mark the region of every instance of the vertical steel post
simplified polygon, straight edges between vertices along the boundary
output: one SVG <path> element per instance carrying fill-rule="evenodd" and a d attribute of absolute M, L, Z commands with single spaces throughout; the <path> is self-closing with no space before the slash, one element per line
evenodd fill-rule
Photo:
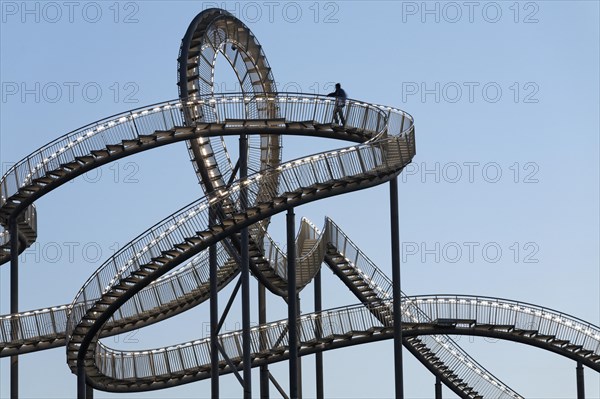
<path fill-rule="evenodd" d="M 250 399 L 252 396 L 251 383 L 251 362 L 250 307 L 249 265 L 249 246 L 248 227 L 241 229 L 241 263 L 242 317 L 242 337 L 243 367 L 244 399 Z M 242 188 L 240 192 L 240 205 L 242 210 L 247 208 L 247 188 L 243 183 L 247 177 L 248 169 L 247 161 L 248 153 L 248 140 L 246 134 L 240 135 L 239 148 L 240 170 L 240 179 L 242 182 Z"/>
<path fill-rule="evenodd" d="M 210 290 L 210 345 L 211 367 L 211 399 L 219 399 L 219 371 L 218 336 L 218 330 L 219 318 L 218 311 L 217 262 L 217 248 L 216 244 L 209 247 L 209 268 Z M 212 227 L 216 222 L 216 211 L 212 207 L 209 212 L 209 227 Z"/>
<path fill-rule="evenodd" d="M 85 378 L 84 360 L 78 353 L 77 360 L 77 399 L 86 399 L 87 388 Z"/>
<path fill-rule="evenodd" d="M 258 296 L 259 318 L 259 325 L 264 325 L 266 322 L 266 290 L 264 285 L 258 281 Z M 260 399 L 269 399 L 269 372 L 268 365 L 265 364 L 260 366 Z M 260 338 L 261 342 L 259 348 L 263 350 L 267 349 L 265 343 L 266 345 L 266 338 L 261 331 Z"/>
<path fill-rule="evenodd" d="M 290 399 L 298 399 L 298 364 L 297 327 L 297 312 L 296 289 L 296 271 L 295 224 L 295 218 L 294 209 L 290 208 L 287 212 L 286 217 L 287 239 L 287 276 L 288 280 L 287 287 L 288 314 L 289 338 L 289 377 Z"/>
<path fill-rule="evenodd" d="M 86 385 L 86 399 L 93 399 L 94 395 L 94 391 L 92 386 L 88 385 Z"/>
<path fill-rule="evenodd" d="M 323 353 L 320 351 L 315 354 L 316 387 L 316 399 L 324 399 L 324 391 L 323 368 Z M 314 282 L 314 310 L 316 313 L 322 311 L 322 298 L 321 271 L 319 270 L 315 277 Z M 317 319 L 317 330 L 316 335 L 317 339 L 321 338 L 321 330 L 320 319 Z"/>
<path fill-rule="evenodd" d="M 401 307 L 401 283 L 400 260 L 399 212 L 398 193 L 398 187 L 397 176 L 390 181 L 390 207 L 391 229 L 391 247 L 393 294 L 394 357 L 395 375 L 395 395 L 396 399 L 403 399 L 403 380 L 402 339 L 402 327 L 401 318 L 402 314 Z"/>
<path fill-rule="evenodd" d="M 298 356 L 297 360 L 298 376 L 298 398 L 301 399 L 303 395 L 302 390 L 302 358 Z M 297 294 L 296 295 L 296 301 L 297 305 L 296 314 L 297 319 L 299 319 L 301 314 L 301 310 L 300 297 L 299 293 Z"/>
<path fill-rule="evenodd" d="M 10 310 L 11 314 L 17 314 L 19 306 L 18 303 L 19 296 L 18 291 L 19 286 L 18 269 L 18 226 L 16 216 L 9 218 L 10 250 Z M 10 393 L 11 399 L 18 399 L 19 395 L 18 355 L 14 355 L 10 357 Z M 11 327 L 11 335 L 13 340 L 18 340 L 19 332 L 19 328 L 16 317 Z"/>
<path fill-rule="evenodd" d="M 440 378 L 436 376 L 435 389 L 435 399 L 442 399 L 442 389 L 441 380 Z"/>
<path fill-rule="evenodd" d="M 583 366 L 581 362 L 577 362 L 576 370 L 577 390 L 577 399 L 585 399 L 584 373 Z"/>

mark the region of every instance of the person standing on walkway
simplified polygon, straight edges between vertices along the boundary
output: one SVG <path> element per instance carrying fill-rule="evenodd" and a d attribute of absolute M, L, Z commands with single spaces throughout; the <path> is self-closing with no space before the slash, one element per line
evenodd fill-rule
<path fill-rule="evenodd" d="M 335 88 L 337 89 L 333 92 L 326 95 L 329 97 L 336 97 L 333 117 L 336 124 L 340 124 L 341 120 L 341 126 L 344 126 L 346 122 L 343 113 L 343 109 L 345 105 L 347 98 L 346 92 L 341 88 L 341 83 L 336 83 Z"/>

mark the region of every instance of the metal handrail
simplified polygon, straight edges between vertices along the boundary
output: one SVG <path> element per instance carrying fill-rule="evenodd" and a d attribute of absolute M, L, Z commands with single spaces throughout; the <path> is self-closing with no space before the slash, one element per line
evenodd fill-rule
<path fill-rule="evenodd" d="M 210 357 L 208 347 L 211 338 L 205 338 L 167 347 L 137 351 L 122 351 L 112 349 L 99 342 L 96 353 L 96 365 L 102 373 L 110 378 L 120 380 L 154 378 L 161 376 L 170 377 L 173 373 L 184 372 L 189 369 L 199 369 L 210 366 Z M 298 321 L 299 338 L 302 344 L 312 343 L 321 339 L 336 339 L 349 333 L 372 333 L 374 329 L 384 327 L 371 310 L 362 304 L 331 309 L 316 313 L 299 316 Z M 251 328 L 252 349 L 255 354 L 266 351 L 284 350 L 288 347 L 287 332 L 287 318 Z M 242 330 L 219 335 L 218 341 L 226 351 L 229 358 L 234 361 L 242 358 L 241 347 Z M 163 373 L 152 373 L 151 368 L 145 369 L 145 373 L 138 368 L 135 376 L 133 367 L 127 367 L 125 363 L 149 364 L 151 357 L 156 369 L 163 370 Z M 187 364 L 177 363 L 170 363 L 170 368 L 164 367 L 171 358 L 182 358 L 178 355 L 183 354 Z M 191 350 L 195 352 L 196 356 L 184 356 L 192 354 L 183 352 Z"/>
<path fill-rule="evenodd" d="M 197 299 L 203 297 L 208 298 L 209 273 L 208 260 L 208 251 L 203 251 L 189 262 L 176 270 L 154 281 L 134 298 L 123 305 L 108 323 L 107 328 L 121 327 L 128 320 L 141 318 L 150 314 L 161 313 L 165 312 L 174 306 L 181 305 L 181 301 L 191 295 Z M 38 338 L 43 339 L 65 339 L 67 320 L 70 304 L 54 307 L 0 316 L 0 347 Z M 217 258 L 218 268 L 221 269 L 230 263 L 231 259 L 225 248 L 217 243 Z M 100 298 L 88 298 L 87 303 L 92 304 Z M 17 327 L 17 339 L 12 333 L 12 326 Z M 231 274 L 237 274 L 237 263 L 236 265 Z M 85 303 L 78 303 L 74 307 L 83 307 Z M 81 313 L 84 309 L 77 309 L 76 313 Z M 18 324 L 14 324 L 15 319 Z"/>
<path fill-rule="evenodd" d="M 600 355 L 600 327 L 593 324 L 561 312 L 524 302 L 498 298 L 464 295 L 421 295 L 411 297 L 418 307 L 432 319 L 442 318 L 453 319 L 473 319 L 479 324 L 510 325 L 517 329 L 534 330 L 540 334 L 554 336 L 558 339 L 564 339 L 575 345 L 579 345 Z"/>
<path fill-rule="evenodd" d="M 168 378 L 174 374 L 192 369 L 201 370 L 210 366 L 209 344 L 210 337 L 165 347 L 148 350 L 124 351 L 112 349 L 99 342 L 96 354 L 96 365 L 103 374 L 112 379 L 121 381 L 151 379 L 163 377 Z M 298 328 L 301 345 L 312 345 L 320 340 L 334 340 L 355 335 L 359 336 L 376 332 L 382 332 L 385 325 L 375 316 L 383 308 L 392 306 L 392 302 L 388 300 L 372 305 L 360 304 L 340 307 L 304 315 L 298 318 Z M 287 318 L 250 328 L 254 356 L 260 353 L 283 351 L 287 349 Z M 241 348 L 242 330 L 220 334 L 218 339 L 222 347 L 227 348 L 227 355 L 231 360 L 236 361 L 242 358 Z M 403 306 L 420 298 L 431 299 L 423 296 L 403 297 Z M 130 367 L 133 362 L 140 365 L 153 363 L 154 367 L 135 367 Z M 182 362 L 170 362 L 168 369 L 165 363 L 177 358 L 186 360 Z M 504 391 L 501 386 L 496 386 L 503 395 L 510 395 L 510 391 Z M 461 358 L 461 353 L 455 353 L 465 363 L 469 358 Z M 404 323 L 416 323 L 410 317 Z M 421 323 L 431 323 L 430 319 Z M 224 359 L 221 354 L 220 360 L 224 363 Z M 453 364 L 454 369 L 459 364 Z"/>
<path fill-rule="evenodd" d="M 158 121 L 163 123 L 159 128 L 165 130 L 185 124 L 183 117 L 178 111 L 185 113 L 197 113 L 200 106 L 203 112 L 202 120 L 206 122 L 223 123 L 228 119 L 257 119 L 267 116 L 257 112 L 255 117 L 249 110 L 256 110 L 248 106 L 270 101 L 279 108 L 286 121 L 297 121 L 316 120 L 322 123 L 331 123 L 334 99 L 326 96 L 302 93 L 282 93 L 249 94 L 240 93 L 226 93 L 209 95 L 183 103 L 177 99 L 138 108 L 111 116 L 77 129 L 62 136 L 39 148 L 15 164 L 5 173 L 0 181 L 0 207 L 4 204 L 7 198 L 15 194 L 19 189 L 64 163 L 74 161 L 75 157 L 89 155 L 91 151 L 103 149 L 110 144 L 117 144 L 122 140 L 138 138 L 140 134 L 149 134 L 159 129 L 156 124 L 148 129 L 147 122 L 157 116 L 163 116 Z M 385 124 L 386 113 L 393 112 L 360 101 L 348 100 L 348 123 L 358 125 L 353 127 L 370 130 L 375 133 L 380 133 Z M 360 119 L 369 121 L 369 125 L 365 126 L 353 123 Z M 408 115 L 399 110 L 394 110 L 408 120 L 412 120 Z M 312 109 L 306 108 L 312 103 L 316 107 Z M 360 109 L 366 109 L 366 114 L 360 114 Z"/>

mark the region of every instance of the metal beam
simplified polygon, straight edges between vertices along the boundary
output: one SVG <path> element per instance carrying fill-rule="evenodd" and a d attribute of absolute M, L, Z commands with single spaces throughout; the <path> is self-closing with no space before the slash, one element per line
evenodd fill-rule
<path fill-rule="evenodd" d="M 289 355 L 289 387 L 291 399 L 298 399 L 298 350 L 297 327 L 296 273 L 296 269 L 295 265 L 296 261 L 295 234 L 295 218 L 294 209 L 290 208 L 287 212 L 286 217 L 287 241 L 287 278 L 288 314 L 288 323 L 289 329 L 288 333 Z"/>
<path fill-rule="evenodd" d="M 391 248 L 392 270 L 393 300 L 394 353 L 395 383 L 395 395 L 396 399 L 404 399 L 402 344 L 402 329 L 401 318 L 402 314 L 401 307 L 401 282 L 400 259 L 399 213 L 398 190 L 398 185 L 397 176 L 390 181 L 390 210 L 391 232 Z"/>
<path fill-rule="evenodd" d="M 281 386 L 270 372 L 268 372 L 268 377 L 278 391 L 284 399 L 289 399 L 289 397 Z"/>
<path fill-rule="evenodd" d="M 18 300 L 19 296 L 18 290 L 19 286 L 18 267 L 19 246 L 17 214 L 9 219 L 10 249 L 10 310 L 11 314 L 17 314 L 19 310 Z M 11 399 L 18 399 L 19 396 L 18 355 L 13 355 L 10 359 L 10 391 Z M 12 339 L 18 341 L 19 331 L 18 320 L 14 318 L 15 323 L 11 325 Z"/>
<path fill-rule="evenodd" d="M 251 351 L 250 316 L 249 255 L 249 246 L 248 227 L 244 227 L 241 231 L 241 269 L 242 311 L 242 334 L 243 370 L 244 392 L 244 399 L 251 399 L 252 395 L 251 384 Z M 239 142 L 240 179 L 242 182 L 247 178 L 248 170 L 248 139 L 246 134 L 241 134 Z M 247 209 L 247 187 L 243 183 L 240 193 L 240 205 L 242 209 Z"/>
<path fill-rule="evenodd" d="M 584 373 L 583 366 L 581 362 L 577 362 L 576 370 L 577 390 L 577 399 L 585 399 Z"/>
<path fill-rule="evenodd" d="M 316 399 L 324 399 L 324 391 L 323 368 L 323 356 L 322 352 L 317 352 L 315 355 L 316 388 Z M 314 312 L 322 312 L 322 291 L 321 270 L 319 270 L 314 279 Z M 317 321 L 317 331 L 315 335 L 319 340 L 322 332 L 319 318 Z"/>
<path fill-rule="evenodd" d="M 217 328 L 217 332 L 218 334 L 221 330 L 227 316 L 232 306 L 241 285 L 241 276 L 240 278 L 236 284 L 232 293 L 231 294 L 227 304 L 226 305 L 225 309 L 218 324 Z"/>
<path fill-rule="evenodd" d="M 223 356 L 224 359 L 234 374 L 238 381 L 242 386 L 243 387 L 244 386 L 244 382 L 242 376 L 240 376 L 238 369 L 229 357 L 220 343 L 217 343 L 218 350 L 220 351 Z"/>

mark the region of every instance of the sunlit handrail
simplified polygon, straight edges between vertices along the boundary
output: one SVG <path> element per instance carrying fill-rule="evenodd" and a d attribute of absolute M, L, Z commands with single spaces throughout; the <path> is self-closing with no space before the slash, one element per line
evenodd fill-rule
<path fill-rule="evenodd" d="M 136 138 L 143 134 L 150 134 L 155 130 L 162 129 L 167 130 L 177 125 L 181 126 L 185 124 L 182 113 L 196 113 L 200 105 L 203 111 L 202 120 L 206 122 L 222 123 L 232 119 L 254 119 L 267 118 L 270 114 L 263 115 L 254 108 L 261 103 L 272 103 L 279 107 L 281 115 L 288 121 L 300 121 L 313 120 L 323 123 L 331 123 L 334 99 L 326 96 L 302 93 L 268 93 L 253 95 L 238 93 L 224 93 L 201 97 L 196 100 L 183 103 L 178 100 L 173 100 L 135 109 L 107 117 L 66 134 L 39 148 L 15 164 L 5 173 L 0 181 L 0 207 L 6 202 L 7 198 L 15 194 L 20 188 L 29 184 L 35 179 L 44 176 L 47 172 L 55 169 L 62 164 L 74 161 L 76 157 L 89 155 L 92 150 L 99 150 L 110 144 L 117 144 L 123 140 Z M 402 111 L 389 108 L 385 109 L 355 100 L 348 100 L 347 117 L 349 126 L 379 134 L 385 125 L 387 116 L 391 113 L 401 115 L 402 120 L 406 120 L 408 130 L 412 124 L 412 118 Z"/>
<path fill-rule="evenodd" d="M 529 303 L 499 298 L 463 295 L 424 295 L 411 297 L 418 308 L 432 320 L 445 318 L 450 319 L 473 319 L 479 324 L 502 325 L 510 325 L 517 329 L 534 330 L 541 335 L 547 335 L 566 340 L 575 345 L 580 345 L 584 348 L 600 355 L 600 327 L 588 322 L 561 312 Z"/>

